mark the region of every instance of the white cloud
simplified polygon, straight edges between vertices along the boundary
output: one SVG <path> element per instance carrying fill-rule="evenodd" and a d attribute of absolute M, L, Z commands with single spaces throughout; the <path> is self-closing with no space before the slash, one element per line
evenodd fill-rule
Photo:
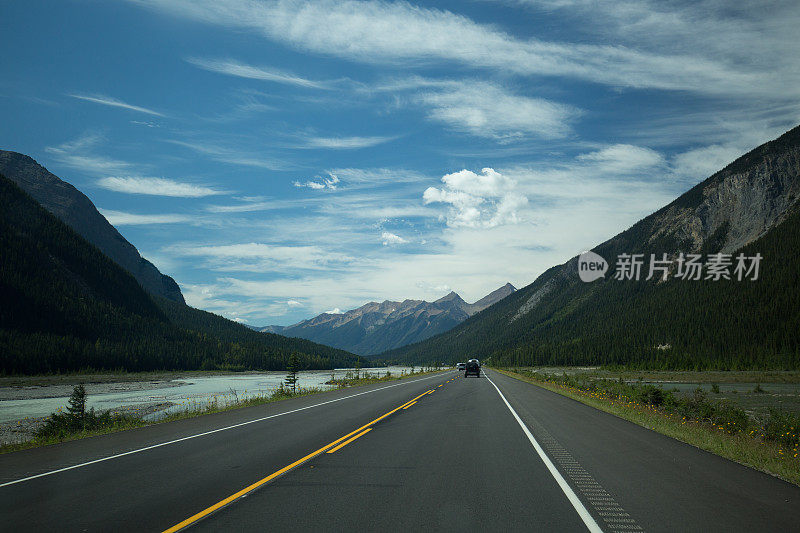
<path fill-rule="evenodd" d="M 407 240 L 395 234 L 390 232 L 384 231 L 381 236 L 383 246 L 393 245 L 398 244 L 404 244 L 408 242 Z"/>
<path fill-rule="evenodd" d="M 324 313 L 329 314 L 342 314 L 343 312 L 338 307 L 333 309 L 324 312 Z"/>
<path fill-rule="evenodd" d="M 286 302 L 289 307 L 302 307 L 303 305 L 302 303 L 296 300 L 289 300 Z"/>
<path fill-rule="evenodd" d="M 580 155 L 576 158 L 578 162 L 590 165 L 594 170 L 607 174 L 628 174 L 660 166 L 665 163 L 664 157 L 659 153 L 649 148 L 625 144 L 615 144 L 590 153 Z"/>
<path fill-rule="evenodd" d="M 319 246 L 309 245 L 281 245 L 252 242 L 248 243 L 225 245 L 208 245 L 180 244 L 167 247 L 163 251 L 177 256 L 188 257 L 200 257 L 206 260 L 205 267 L 217 271 L 265 272 L 271 270 L 277 271 L 281 269 L 326 270 L 357 264 L 356 259 L 346 254 L 325 249 Z"/>
<path fill-rule="evenodd" d="M 98 209 L 105 218 L 114 226 L 131 225 L 144 225 L 165 224 L 186 223 L 193 222 L 193 217 L 177 214 L 137 214 L 113 210 L 103 209 Z"/>
<path fill-rule="evenodd" d="M 250 201 L 234 205 L 210 205 L 206 207 L 206 211 L 216 213 L 238 213 L 273 210 L 285 207 L 283 202 L 273 201 Z"/>
<path fill-rule="evenodd" d="M 155 122 L 151 121 L 143 121 L 131 120 L 130 123 L 133 124 L 143 126 L 150 128 L 158 128 L 161 126 Z"/>
<path fill-rule="evenodd" d="M 723 121 L 718 118 L 712 123 L 717 126 L 713 134 L 706 135 L 702 125 L 697 128 L 703 132 L 696 136 L 704 142 L 675 155 L 670 159 L 671 169 L 676 176 L 683 177 L 690 183 L 696 183 L 710 176 L 738 158 L 768 140 L 776 138 L 795 125 L 800 121 L 800 114 L 796 106 L 790 106 L 777 121 L 770 114 L 769 119 L 746 113 L 747 118 L 739 116 Z"/>
<path fill-rule="evenodd" d="M 167 140 L 167 142 L 184 147 L 201 154 L 209 156 L 212 159 L 220 162 L 233 164 L 243 166 L 262 168 L 272 170 L 285 170 L 292 167 L 290 163 L 276 159 L 265 158 L 259 155 L 254 154 L 225 146 L 210 143 L 194 142 L 190 142 L 175 140 Z"/>
<path fill-rule="evenodd" d="M 211 311 L 233 320 L 252 322 L 262 316 L 279 317 L 285 315 L 290 309 L 284 302 L 270 299 L 254 298 L 246 301 L 239 297 L 228 295 L 223 287 L 213 285 L 181 284 L 181 289 L 187 303 L 194 307 Z"/>
<path fill-rule="evenodd" d="M 556 11 L 578 21 L 586 32 L 629 45 L 633 44 L 652 50 L 658 49 L 693 54 L 701 53 L 713 57 L 728 57 L 741 65 L 781 63 L 791 63 L 791 58 L 785 54 L 795 49 L 793 39 L 800 16 L 800 10 L 795 0 L 771 0 L 768 5 L 756 2 L 738 4 L 735 9 L 730 9 L 730 4 L 723 0 L 695 0 L 687 2 L 664 2 L 652 0 L 490 0 L 527 6 L 533 9 L 549 12 Z"/>
<path fill-rule="evenodd" d="M 425 182 L 430 178 L 417 171 L 408 169 L 368 168 L 364 169 L 360 168 L 334 168 L 328 172 L 337 176 L 339 176 L 347 181 L 351 188 L 355 185 L 369 188 L 386 185 L 411 184 Z"/>
<path fill-rule="evenodd" d="M 97 181 L 98 185 L 106 189 L 118 192 L 133 194 L 140 194 L 173 197 L 195 198 L 222 194 L 226 192 L 204 186 L 161 178 L 147 177 L 106 177 Z"/>
<path fill-rule="evenodd" d="M 116 107 L 138 112 L 161 117 L 165 116 L 162 113 L 143 107 L 132 105 L 112 97 L 100 95 L 90 95 L 70 94 L 69 96 L 73 98 L 107 106 Z"/>
<path fill-rule="evenodd" d="M 295 187 L 302 188 L 304 187 L 318 190 L 327 189 L 335 190 L 340 181 L 339 179 L 335 174 L 329 173 L 328 177 L 322 178 L 316 178 L 321 181 L 311 181 L 311 180 L 304 182 L 294 181 L 293 184 Z"/>
<path fill-rule="evenodd" d="M 78 138 L 58 145 L 45 148 L 45 151 L 52 155 L 57 161 L 67 166 L 81 170 L 91 174 L 100 174 L 123 173 L 128 172 L 132 165 L 127 162 L 95 154 L 93 149 L 103 140 L 100 135 L 88 133 Z"/>
<path fill-rule="evenodd" d="M 357 149 L 370 147 L 385 143 L 394 139 L 396 137 L 375 136 L 369 137 L 353 136 L 351 137 L 311 137 L 307 139 L 304 145 L 297 147 L 301 148 L 342 149 Z"/>
<path fill-rule="evenodd" d="M 568 76 L 616 86 L 678 90 L 723 94 L 770 94 L 784 96 L 787 91 L 796 93 L 796 76 L 786 78 L 754 61 L 749 62 L 745 70 L 736 56 L 716 48 L 719 53 L 703 55 L 703 48 L 691 48 L 692 39 L 682 48 L 641 50 L 631 46 L 614 46 L 602 44 L 567 43 L 517 38 L 493 26 L 479 24 L 464 16 L 443 10 L 422 8 L 403 2 L 321 0 L 313 2 L 297 2 L 286 0 L 264 3 L 247 0 L 199 0 L 189 3 L 176 0 L 136 0 L 140 4 L 178 16 L 220 26 L 250 30 L 302 50 L 372 63 L 450 61 L 473 67 L 490 68 L 523 75 Z M 732 37 L 725 40 L 739 51 L 746 50 L 751 40 L 737 42 Z"/>
<path fill-rule="evenodd" d="M 492 227 L 500 225 L 518 223 L 522 221 L 518 211 L 529 203 L 527 199 L 516 187 L 516 182 L 490 168 L 483 168 L 480 175 L 468 170 L 445 175 L 441 180 L 444 184 L 443 188 L 430 187 L 423 192 L 424 204 L 443 203 L 451 206 L 446 217 L 447 225 L 453 227 Z"/>
<path fill-rule="evenodd" d="M 428 117 L 477 136 L 493 138 L 500 140 L 510 140 L 530 135 L 542 138 L 562 138 L 570 132 L 570 124 L 581 112 L 573 107 L 538 98 L 532 98 L 515 95 L 494 84 L 476 81 L 456 84 L 437 92 L 427 92 L 420 95 L 419 100 L 430 109 Z"/>
<path fill-rule="evenodd" d="M 267 81 L 291 85 L 308 88 L 323 89 L 328 88 L 325 83 L 306 79 L 284 71 L 268 67 L 260 67 L 249 65 L 230 59 L 217 59 L 187 58 L 186 61 L 202 69 L 214 72 L 237 77 Z"/>
<path fill-rule="evenodd" d="M 694 149 L 678 154 L 672 159 L 672 163 L 674 170 L 677 174 L 686 176 L 694 180 L 699 181 L 708 177 L 742 155 L 745 151 L 735 143 L 721 145 L 717 144 Z"/>
<path fill-rule="evenodd" d="M 440 285 L 432 285 L 428 283 L 419 282 L 415 285 L 424 291 L 438 294 L 446 294 L 452 291 L 450 286 L 446 284 Z"/>

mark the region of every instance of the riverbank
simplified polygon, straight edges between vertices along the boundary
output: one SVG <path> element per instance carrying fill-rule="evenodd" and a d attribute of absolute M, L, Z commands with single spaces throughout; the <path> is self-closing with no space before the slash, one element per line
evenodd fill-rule
<path fill-rule="evenodd" d="M 36 439 L 36 433 L 46 422 L 49 416 L 15 418 L 0 421 L 0 453 L 82 438 L 152 424 L 278 401 L 303 395 L 315 394 L 345 388 L 416 377 L 437 371 L 408 371 L 403 367 L 391 367 L 395 372 L 385 369 L 361 369 L 355 376 L 355 369 L 342 369 L 334 371 L 313 371 L 314 378 L 321 386 L 300 387 L 296 392 L 290 392 L 280 385 L 286 373 L 265 373 L 253 372 L 233 374 L 222 372 L 144 373 L 135 376 L 148 378 L 147 381 L 113 381 L 114 374 L 105 374 L 99 380 L 97 375 L 53 376 L 54 380 L 47 384 L 33 385 L 30 381 L 0 389 L 0 396 L 10 399 L 6 403 L 22 400 L 43 400 L 54 406 L 49 412 L 65 407 L 73 386 L 88 377 L 96 381 L 83 381 L 90 401 L 121 392 L 136 394 L 190 385 L 202 378 L 237 379 L 244 383 L 279 376 L 278 386 L 261 389 L 241 389 L 177 399 L 173 401 L 155 401 L 116 406 L 112 409 L 99 409 L 98 413 L 106 411 L 124 416 L 124 421 L 118 426 L 98 431 L 77 433 L 62 439 Z M 307 372 L 304 379 L 310 380 Z M 380 375 L 376 370 L 384 370 Z"/>

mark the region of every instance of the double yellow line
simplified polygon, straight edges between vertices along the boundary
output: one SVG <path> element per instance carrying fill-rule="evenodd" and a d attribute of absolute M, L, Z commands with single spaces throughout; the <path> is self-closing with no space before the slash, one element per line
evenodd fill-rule
<path fill-rule="evenodd" d="M 433 392 L 435 392 L 431 389 L 355 430 L 290 464 L 262 479 L 244 488 L 228 497 L 171 527 L 163 533 L 170 533 L 175 532 L 187 527 L 217 510 L 231 503 L 237 499 L 251 492 L 299 466 L 311 459 L 325 452 L 333 453 L 370 431 L 373 425 L 396 412 L 411 406 L 424 396 Z"/>

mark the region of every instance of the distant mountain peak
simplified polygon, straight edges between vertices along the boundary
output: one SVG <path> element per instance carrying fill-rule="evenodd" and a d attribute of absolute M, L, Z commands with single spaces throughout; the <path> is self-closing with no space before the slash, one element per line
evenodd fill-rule
<path fill-rule="evenodd" d="M 474 314 L 497 302 L 516 289 L 508 283 L 472 304 L 465 302 L 459 294 L 453 291 L 432 302 L 410 299 L 398 301 L 369 302 L 359 307 L 337 315 L 324 313 L 287 327 L 266 326 L 258 331 L 274 332 L 289 336 L 303 338 L 362 354 L 375 354 L 422 340 L 439 333 L 445 332 Z"/>
<path fill-rule="evenodd" d="M 479 312 L 496 303 L 517 290 L 511 283 L 506 283 L 506 284 L 487 295 L 476 302 L 472 306 L 471 315 Z"/>
<path fill-rule="evenodd" d="M 464 302 L 460 295 L 454 291 L 451 292 L 435 301 L 434 303 L 440 303 L 453 301 L 460 302 Z"/>

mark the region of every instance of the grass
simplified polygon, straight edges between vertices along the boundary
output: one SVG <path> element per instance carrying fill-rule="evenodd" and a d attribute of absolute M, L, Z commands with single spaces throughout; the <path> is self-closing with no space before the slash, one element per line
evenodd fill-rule
<path fill-rule="evenodd" d="M 593 368 L 579 368 L 565 369 L 570 373 L 584 373 L 596 378 L 635 380 L 639 379 L 649 381 L 678 382 L 707 383 L 800 383 L 800 371 L 679 371 L 657 370 L 633 370 L 624 368 L 604 367 L 597 367 Z M 551 368 L 551 370 L 560 372 L 562 369 Z"/>
<path fill-rule="evenodd" d="M 536 385 L 681 441 L 796 484 L 800 486 L 800 419 L 797 415 L 772 409 L 767 417 L 752 420 L 740 409 L 725 402 L 710 402 L 702 393 L 686 398 L 675 398 L 670 392 L 651 385 L 639 386 L 605 379 L 597 380 L 589 378 L 577 379 L 566 375 L 558 376 L 536 373 L 524 370 L 496 369 L 509 376 Z"/>
<path fill-rule="evenodd" d="M 148 425 L 148 423 L 138 417 L 118 414 L 112 415 L 113 423 L 112 423 L 89 429 L 82 429 L 68 430 L 50 435 L 38 435 L 32 440 L 18 443 L 4 444 L 0 445 L 0 454 L 8 453 L 33 448 L 55 444 L 62 442 L 70 441 L 132 429 Z"/>
<path fill-rule="evenodd" d="M 221 404 L 216 397 L 207 404 L 186 405 L 184 409 L 154 421 L 146 421 L 139 417 L 111 411 L 106 411 L 95 415 L 92 410 L 85 414 L 103 420 L 95 424 L 85 424 L 78 428 L 63 412 L 52 413 L 44 427 L 51 426 L 48 431 L 39 431 L 33 440 L 25 442 L 0 445 L 0 454 L 44 446 L 132 429 L 248 407 L 266 404 L 330 391 L 333 389 L 313 388 L 299 388 L 296 392 L 282 386 L 269 393 L 240 399 L 234 390 L 229 395 L 234 397 Z M 397 376 L 387 373 L 382 376 L 364 372 L 331 382 L 336 386 L 334 390 L 383 382 L 401 380 L 437 372 L 438 370 L 421 370 Z"/>

